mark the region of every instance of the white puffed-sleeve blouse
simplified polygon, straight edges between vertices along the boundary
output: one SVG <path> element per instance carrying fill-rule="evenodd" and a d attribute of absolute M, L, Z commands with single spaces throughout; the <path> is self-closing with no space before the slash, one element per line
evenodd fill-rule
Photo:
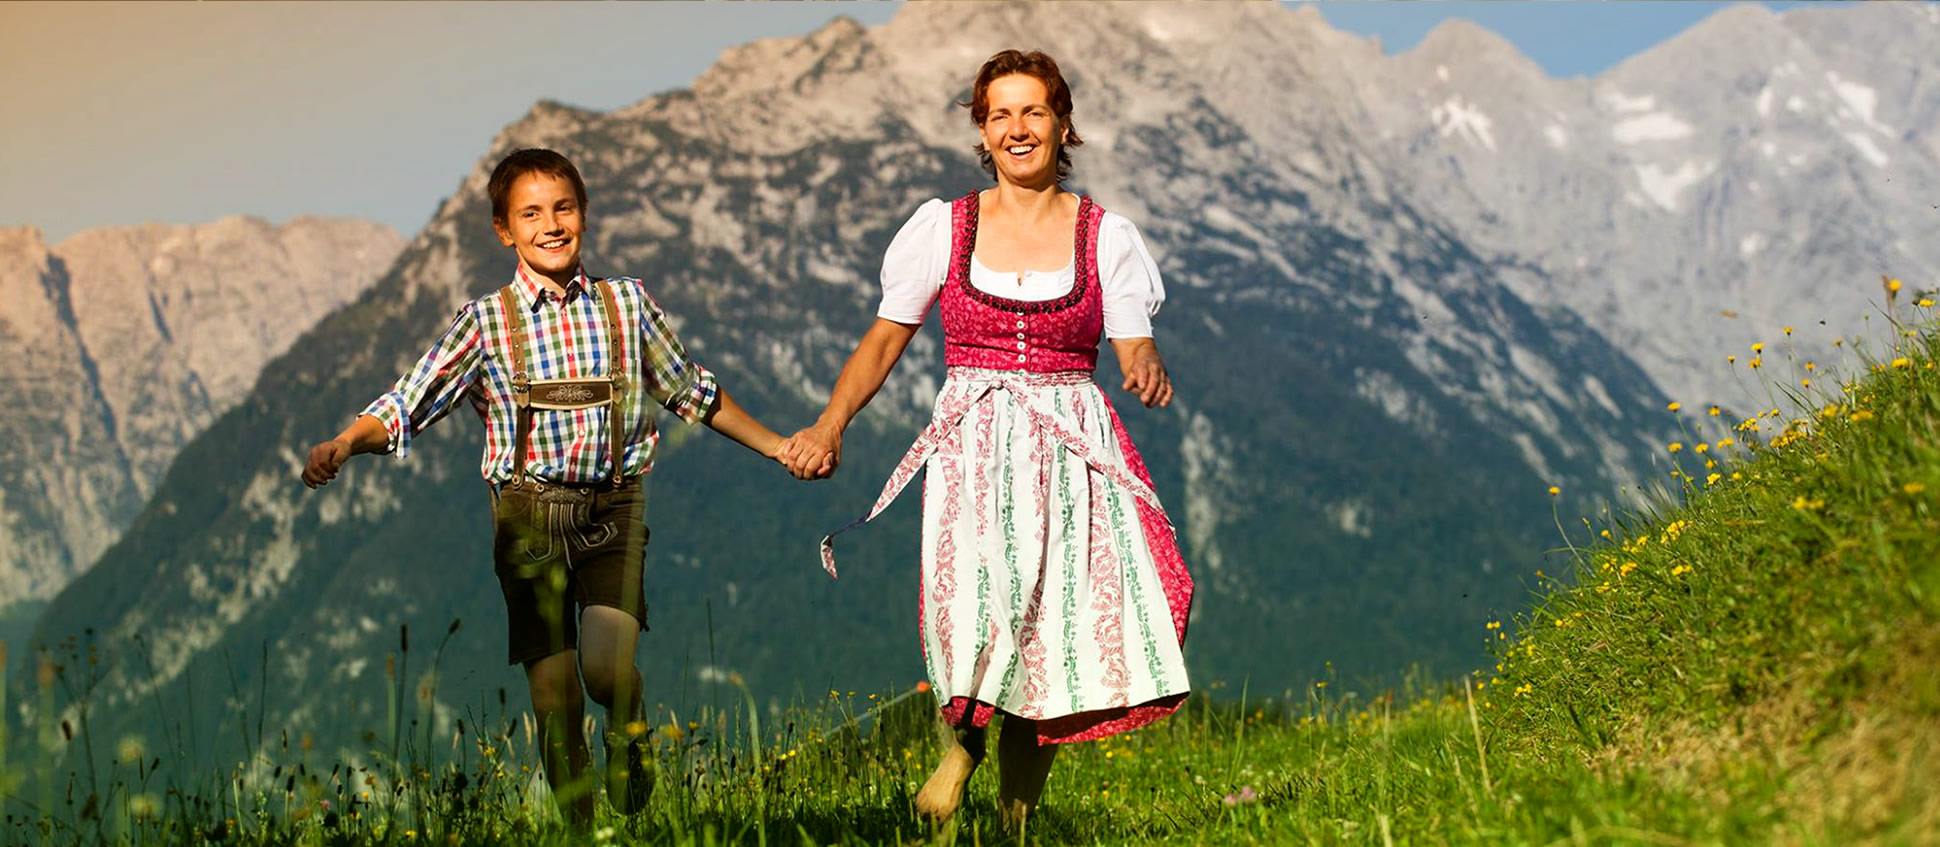
<path fill-rule="evenodd" d="M 883 295 L 877 316 L 900 324 L 920 324 L 942 289 L 948 275 L 952 241 L 950 204 L 938 198 L 923 203 L 897 234 L 885 253 L 881 278 Z M 1098 236 L 1098 269 L 1107 337 L 1114 339 L 1152 337 L 1151 321 L 1166 297 L 1159 271 L 1132 222 L 1108 211 L 1103 215 Z M 970 281 L 974 287 L 991 294 L 1019 301 L 1047 301 L 1067 294 L 1075 283 L 1074 266 L 1068 262 L 1062 269 L 1025 271 L 1021 283 L 1017 274 L 991 271 L 972 255 Z"/>

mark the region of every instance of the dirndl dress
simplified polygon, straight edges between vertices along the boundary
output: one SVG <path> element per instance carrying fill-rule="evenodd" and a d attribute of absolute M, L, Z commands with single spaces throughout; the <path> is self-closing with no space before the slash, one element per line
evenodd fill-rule
<path fill-rule="evenodd" d="M 1080 199 L 1072 290 L 1050 301 L 1013 301 L 978 289 L 969 282 L 979 199 L 973 192 L 951 204 L 952 239 L 949 272 L 939 296 L 948 370 L 930 422 L 899 462 L 870 512 L 822 541 L 823 566 L 835 576 L 833 537 L 880 515 L 919 471 L 925 471 L 919 621 L 927 671 L 944 718 L 954 726 L 985 726 L 996 710 L 1037 721 L 1040 744 L 1091 740 L 1143 726 L 1175 712 L 1190 691 L 1183 654 L 1193 583 L 1143 461 L 1106 396 L 1092 380 L 1104 318 L 1095 250 L 1103 210 L 1088 197 Z"/>

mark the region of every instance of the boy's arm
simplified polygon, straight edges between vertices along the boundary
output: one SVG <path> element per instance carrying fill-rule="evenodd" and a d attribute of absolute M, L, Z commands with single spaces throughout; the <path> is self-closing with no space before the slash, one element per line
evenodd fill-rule
<path fill-rule="evenodd" d="M 706 424 L 717 432 L 768 458 L 776 458 L 782 442 L 782 438 L 745 411 L 724 389 L 718 394 L 718 403 L 713 410 L 704 420 Z"/>
<path fill-rule="evenodd" d="M 476 383 L 482 339 L 474 310 L 469 305 L 458 313 L 444 334 L 390 390 L 375 400 L 337 437 L 312 447 L 301 478 L 312 489 L 333 480 L 348 457 L 361 453 L 393 453 L 407 455 L 411 438 L 444 417 L 456 400 Z"/>
<path fill-rule="evenodd" d="M 302 477 L 306 486 L 314 489 L 334 479 L 344 463 L 350 456 L 362 453 L 384 452 L 389 446 L 389 435 L 382 421 L 368 414 L 360 414 L 353 423 L 335 438 L 315 445 L 310 451 Z"/>
<path fill-rule="evenodd" d="M 759 422 L 720 388 L 714 375 L 706 368 L 691 360 L 655 301 L 641 287 L 636 289 L 641 298 L 640 345 L 641 368 L 646 379 L 645 392 L 664 408 L 690 423 L 704 423 L 721 434 L 768 458 L 776 458 L 782 438 Z"/>

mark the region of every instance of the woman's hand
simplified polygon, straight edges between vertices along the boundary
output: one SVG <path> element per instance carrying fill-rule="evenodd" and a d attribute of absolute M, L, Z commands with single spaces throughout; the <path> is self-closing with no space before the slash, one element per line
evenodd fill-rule
<path fill-rule="evenodd" d="M 1168 406 L 1173 396 L 1172 384 L 1158 349 L 1151 338 L 1134 338 L 1130 339 L 1112 339 L 1111 343 L 1119 361 L 1124 378 L 1123 389 L 1137 395 L 1141 403 L 1148 408 Z"/>
<path fill-rule="evenodd" d="M 803 429 L 784 441 L 777 457 L 798 480 L 828 479 L 839 464 L 842 433 L 829 423 L 819 423 Z"/>

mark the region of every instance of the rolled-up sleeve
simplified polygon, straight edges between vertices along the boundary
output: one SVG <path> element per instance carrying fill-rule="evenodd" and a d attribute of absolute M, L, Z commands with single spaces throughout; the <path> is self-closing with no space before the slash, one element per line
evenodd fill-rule
<path fill-rule="evenodd" d="M 699 423 L 710 415 L 719 402 L 719 389 L 715 376 L 707 369 L 691 359 L 668 323 L 664 313 L 642 286 L 638 290 L 641 302 L 640 334 L 642 339 L 641 367 L 646 383 L 643 390 L 661 406 L 688 423 Z"/>
<path fill-rule="evenodd" d="M 361 413 L 377 418 L 385 426 L 388 436 L 386 451 L 402 458 L 408 455 L 411 439 L 448 414 L 457 398 L 463 396 L 476 382 L 480 359 L 481 336 L 474 304 L 469 304 L 459 311 L 444 334 L 390 390 L 370 403 Z"/>

